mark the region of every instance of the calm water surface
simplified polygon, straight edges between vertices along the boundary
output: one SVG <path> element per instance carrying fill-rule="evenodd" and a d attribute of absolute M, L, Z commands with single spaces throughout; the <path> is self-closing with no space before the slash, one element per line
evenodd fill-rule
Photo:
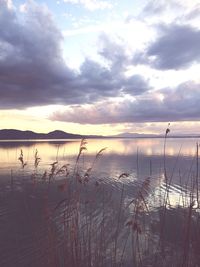
<path fill-rule="evenodd" d="M 97 152 L 102 148 L 106 148 L 102 155 L 95 164 L 93 171 L 100 177 L 110 177 L 109 183 L 112 183 L 112 178 L 117 178 L 121 173 L 125 172 L 130 174 L 129 179 L 135 179 L 139 180 L 148 176 L 163 176 L 164 156 L 164 139 L 148 139 L 89 139 L 87 145 L 87 151 L 84 151 L 83 155 L 80 160 L 81 167 L 85 169 L 91 166 Z M 38 172 L 48 171 L 52 163 L 56 161 L 60 164 L 70 164 L 69 168 L 73 169 L 79 150 L 80 140 L 50 140 L 48 141 L 0 141 L 0 175 L 1 179 L 5 179 L 11 173 L 16 174 L 22 170 L 20 163 L 18 159 L 22 149 L 24 161 L 28 164 L 24 167 L 23 172 L 31 173 L 34 169 L 34 156 L 37 149 L 38 155 L 41 159 L 38 168 Z M 166 145 L 166 167 L 168 176 L 173 176 L 173 183 L 178 185 L 180 176 L 185 180 L 188 176 L 189 172 L 195 171 L 196 165 L 195 159 L 196 155 L 196 144 L 199 140 L 192 138 L 187 138 L 176 139 L 168 138 Z"/>
<path fill-rule="evenodd" d="M 101 160 L 105 170 L 114 175 L 118 171 L 135 171 L 136 165 L 142 165 L 142 169 L 146 169 L 150 166 L 144 166 L 143 161 L 151 160 L 158 168 L 158 162 L 163 163 L 163 151 L 164 139 L 143 139 L 93 139 L 87 140 L 87 151 L 83 153 L 87 164 L 100 149 L 105 148 L 106 149 L 99 163 L 101 166 Z M 38 153 L 41 158 L 40 167 L 44 169 L 50 164 L 55 161 L 62 162 L 67 162 L 73 165 L 73 160 L 77 157 L 79 150 L 80 140 L 65 140 L 33 141 L 0 141 L 0 162 L 1 172 L 6 171 L 20 167 L 19 159 L 21 148 L 23 151 L 24 159 L 27 163 L 27 168 L 30 169 L 33 167 L 34 157 L 35 151 L 38 150 Z M 195 156 L 197 139 L 193 138 L 188 139 L 184 138 L 178 139 L 168 138 L 166 146 L 166 157 L 170 159 L 184 158 L 186 162 L 191 160 Z"/>
<path fill-rule="evenodd" d="M 164 139 L 148 139 L 144 138 L 132 139 L 93 139 L 87 140 L 87 149 L 81 156 L 79 164 L 79 170 L 86 170 L 92 166 L 92 174 L 94 178 L 103 179 L 104 183 L 108 183 L 115 186 L 119 176 L 124 172 L 130 175 L 123 178 L 123 183 L 129 184 L 131 182 L 142 183 L 148 176 L 152 177 L 151 184 L 153 190 L 157 188 L 160 184 L 164 183 Z M 36 172 L 41 175 L 45 172 L 50 173 L 52 162 L 58 162 L 57 169 L 65 164 L 69 164 L 68 168 L 72 173 L 75 165 L 81 140 L 65 140 L 33 141 L 0 141 L 0 173 L 1 181 L 10 182 L 11 173 L 13 177 L 30 176 L 35 173 L 34 160 L 34 156 L 37 149 L 40 161 Z M 180 201 L 175 194 L 186 187 L 191 176 L 195 173 L 197 168 L 196 159 L 196 145 L 199 139 L 191 138 L 168 138 L 166 144 L 165 158 L 166 166 L 166 173 L 168 178 L 171 179 L 171 194 L 173 202 Z M 98 159 L 93 166 L 93 162 L 97 153 L 103 148 L 106 148 L 102 155 Z M 24 161 L 27 165 L 22 169 L 19 157 L 22 149 Z"/>

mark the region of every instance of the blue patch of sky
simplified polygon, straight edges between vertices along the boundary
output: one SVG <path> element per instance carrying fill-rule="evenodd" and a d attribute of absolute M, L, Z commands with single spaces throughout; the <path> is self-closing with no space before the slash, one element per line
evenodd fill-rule
<path fill-rule="evenodd" d="M 112 9 L 98 9 L 93 11 L 86 9 L 83 5 L 77 4 L 67 3 L 62 0 L 45 0 L 37 0 L 36 3 L 39 4 L 46 4 L 50 11 L 53 15 L 55 21 L 59 29 L 64 32 L 64 31 L 77 30 L 75 34 L 65 36 L 64 41 L 62 46 L 64 58 L 68 61 L 72 63 L 72 66 L 78 66 L 82 61 L 83 63 L 85 57 L 95 57 L 95 52 L 97 48 L 98 37 L 101 31 L 96 30 L 90 31 L 78 31 L 82 29 L 89 27 L 94 27 L 102 24 L 105 28 L 101 29 L 107 31 L 107 26 L 115 21 L 125 22 L 125 15 L 130 15 L 137 16 L 141 10 L 142 6 L 144 6 L 145 0 L 117 0 L 109 1 L 112 5 Z M 18 7 L 23 4 L 29 2 L 22 0 L 15 0 L 14 5 Z"/>

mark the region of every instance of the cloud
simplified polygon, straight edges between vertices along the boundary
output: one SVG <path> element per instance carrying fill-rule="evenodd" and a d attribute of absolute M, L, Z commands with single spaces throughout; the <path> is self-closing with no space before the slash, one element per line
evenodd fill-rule
<path fill-rule="evenodd" d="M 149 81 L 145 79 L 144 78 L 143 76 L 136 74 L 138 75 L 133 75 L 128 78 L 124 83 L 123 88 L 123 92 L 134 96 L 143 94 L 144 93 L 152 89 L 150 86 Z"/>
<path fill-rule="evenodd" d="M 185 16 L 185 19 L 188 20 L 192 20 L 197 18 L 198 20 L 200 16 L 200 4 L 198 4 L 200 3 L 196 4 L 194 8 L 189 11 Z"/>
<path fill-rule="evenodd" d="M 135 54 L 133 60 L 134 64 L 150 64 L 154 68 L 162 70 L 176 69 L 175 70 L 186 68 L 190 66 L 194 63 L 200 62 L 200 52 L 199 48 L 200 38 L 200 30 L 197 29 L 188 25 L 183 25 L 171 24 L 169 25 L 159 25 L 158 28 L 159 37 L 154 42 L 150 43 L 144 52 Z"/>
<path fill-rule="evenodd" d="M 128 94 L 133 96 L 136 95 L 140 95 L 152 89 L 150 85 L 149 80 L 145 79 L 142 75 L 138 74 L 133 74 L 133 75 L 126 78 L 124 75 L 124 72 L 127 68 L 127 66 L 131 65 L 131 59 L 127 52 L 126 53 L 125 44 L 121 41 L 123 40 L 114 40 L 110 38 L 105 34 L 101 34 L 99 38 L 99 53 L 109 64 L 110 68 L 111 76 L 116 78 L 120 89 L 120 92 L 124 94 Z"/>
<path fill-rule="evenodd" d="M 119 40 L 113 40 L 106 35 L 107 34 L 102 33 L 99 37 L 99 49 L 98 53 L 105 59 L 110 63 L 110 66 L 113 72 L 118 72 L 121 70 L 123 70 L 130 61 L 127 54 L 126 53 L 124 44 L 121 42 L 120 44 Z"/>
<path fill-rule="evenodd" d="M 149 16 L 153 16 L 162 14 L 164 12 L 168 11 L 170 9 L 176 9 L 182 7 L 179 4 L 174 1 L 170 0 L 167 1 L 163 0 L 156 1 L 154 0 L 150 0 L 152 1 L 148 1 L 148 2 L 143 9 L 141 15 L 149 17 Z"/>
<path fill-rule="evenodd" d="M 55 25 L 51 15 L 45 6 L 39 6 L 30 1 L 26 7 L 25 20 L 24 22 L 20 22 L 14 10 L 8 9 L 6 0 L 0 2 L 0 22 L 1 26 L 0 31 L 0 97 L 1 107 L 18 106 L 25 106 L 46 103 L 48 102 L 48 97 L 57 96 L 56 89 L 59 93 L 59 87 L 64 80 L 70 81 L 73 75 L 69 69 L 65 65 L 61 56 L 61 51 L 60 44 L 62 37 L 59 31 Z M 47 92 L 51 94 L 48 96 L 46 94 Z"/>
<path fill-rule="evenodd" d="M 101 34 L 99 37 L 99 48 L 98 52 L 101 57 L 108 63 L 109 67 L 107 68 L 100 66 L 99 64 L 88 59 L 86 59 L 80 69 L 80 73 L 79 80 L 82 85 L 86 88 L 86 92 L 93 94 L 93 100 L 97 99 L 97 95 L 100 91 L 105 97 L 110 97 L 122 95 L 127 94 L 134 96 L 143 94 L 151 89 L 149 82 L 149 80 L 145 79 L 142 75 L 134 74 L 128 78 L 124 74 L 128 64 L 131 62 L 128 56 L 122 43 L 119 42 L 119 40 L 114 40 L 110 38 L 105 34 Z"/>
<path fill-rule="evenodd" d="M 178 18 L 183 20 L 188 19 L 188 16 L 190 16 L 190 19 L 194 19 L 191 17 L 193 13 L 196 18 L 198 12 L 199 6 L 199 0 L 183 0 L 185 1 L 179 0 L 167 0 L 169 1 L 162 0 L 156 1 L 158 0 L 151 0 L 147 2 L 147 3 L 144 7 L 140 15 L 140 19 L 147 18 L 147 19 L 152 18 L 159 19 L 163 19 L 163 16 L 167 16 L 164 18 L 169 20 L 167 21 L 171 21 L 174 20 Z"/>
<path fill-rule="evenodd" d="M 54 112 L 50 117 L 51 120 L 59 121 L 74 122 L 84 124 L 99 124 L 122 123 L 151 122 L 186 121 L 194 121 L 200 119 L 200 104 L 199 106 L 200 98 L 200 85 L 189 80 L 188 82 L 181 84 L 175 88 L 167 88 L 153 92 L 149 92 L 142 96 L 137 97 L 134 99 L 125 99 L 118 102 L 113 100 L 101 102 L 95 105 L 68 107 L 67 110 Z"/>
<path fill-rule="evenodd" d="M 19 19 L 14 9 L 8 8 L 7 1 L 3 0 L 0 3 L 0 102 L 1 109 L 16 108 L 22 108 L 32 106 L 55 104 L 78 104 L 89 103 L 111 97 L 115 97 L 123 93 L 136 94 L 140 94 L 149 89 L 148 84 L 142 83 L 142 77 L 136 76 L 132 78 L 125 77 L 123 73 L 126 59 L 123 49 L 119 47 L 104 37 L 102 40 L 104 46 L 101 51 L 103 57 L 110 61 L 111 67 L 106 68 L 90 59 L 86 59 L 80 68 L 80 72 L 73 71 L 67 66 L 62 56 L 62 51 L 61 46 L 63 39 L 62 34 L 56 26 L 52 16 L 48 9 L 45 5 L 38 5 L 30 0 L 23 8 L 23 16 Z M 111 52 L 113 48 L 116 52 Z M 133 82 L 133 87 L 130 86 Z"/>
<path fill-rule="evenodd" d="M 100 10 L 108 9 L 112 8 L 112 4 L 107 1 L 99 0 L 63 0 L 64 2 L 73 4 L 77 4 L 81 5 L 85 8 L 91 11 L 97 10 L 101 9 Z"/>
<path fill-rule="evenodd" d="M 109 69 L 100 65 L 92 60 L 86 59 L 82 65 L 80 69 L 80 73 L 77 80 L 74 83 L 74 90 L 77 90 L 77 93 L 82 94 L 79 96 L 84 99 L 85 103 L 91 103 L 100 99 L 105 99 L 109 97 L 117 97 L 121 95 L 128 94 L 133 96 L 137 95 L 141 95 L 151 89 L 150 84 L 149 86 L 149 81 L 144 79 L 141 75 L 133 75 L 127 78 L 122 71 L 123 69 L 121 65 L 120 68 L 117 64 L 111 65 L 111 68 Z"/>

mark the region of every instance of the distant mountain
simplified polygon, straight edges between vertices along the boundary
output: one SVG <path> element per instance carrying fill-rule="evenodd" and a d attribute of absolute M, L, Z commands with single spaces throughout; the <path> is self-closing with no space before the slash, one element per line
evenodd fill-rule
<path fill-rule="evenodd" d="M 89 135 L 81 135 L 77 134 L 67 133 L 63 131 L 56 130 L 48 133 L 47 134 L 43 133 L 36 133 L 32 131 L 24 131 L 12 129 L 2 129 L 4 130 L 0 130 L 0 140 L 21 140 L 40 139 L 72 139 L 91 138 L 100 138 L 103 136 Z"/>
<path fill-rule="evenodd" d="M 24 131 L 12 129 L 2 129 L 4 130 L 0 130 L 0 140 L 28 140 L 43 139 L 41 140 L 50 139 L 72 139 L 93 138 L 162 138 L 165 136 L 163 135 L 148 134 L 130 133 L 123 133 L 116 135 L 112 136 L 108 136 L 88 135 L 83 135 L 68 133 L 63 131 L 57 130 L 47 133 L 38 133 L 31 131 Z M 189 138 L 200 137 L 200 136 L 195 134 L 193 135 L 185 135 L 181 134 L 171 135 L 172 134 L 168 135 L 168 138 Z"/>

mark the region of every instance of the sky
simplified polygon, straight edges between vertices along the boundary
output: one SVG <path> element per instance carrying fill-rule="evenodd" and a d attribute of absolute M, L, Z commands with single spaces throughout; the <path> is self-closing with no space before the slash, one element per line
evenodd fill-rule
<path fill-rule="evenodd" d="M 199 134 L 200 120 L 200 0 L 65 0 L 0 0 L 0 129 L 8 129 L 31 130 L 38 132 L 47 132 L 55 130 L 61 130 L 72 133 L 110 135 L 126 132 L 162 134 L 170 121 L 171 131 L 176 134 Z"/>

